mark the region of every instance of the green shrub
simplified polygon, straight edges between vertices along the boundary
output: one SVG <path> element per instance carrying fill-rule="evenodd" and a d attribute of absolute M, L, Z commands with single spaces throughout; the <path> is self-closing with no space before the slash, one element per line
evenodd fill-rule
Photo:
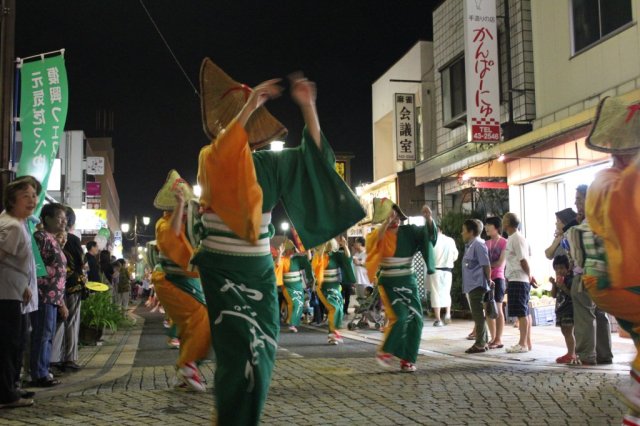
<path fill-rule="evenodd" d="M 96 292 L 91 294 L 87 299 L 82 302 L 81 311 L 81 324 L 87 327 L 98 329 L 108 328 L 113 331 L 117 330 L 119 326 L 127 323 L 127 320 L 120 307 L 112 302 L 112 295 L 110 291 L 104 292 Z"/>

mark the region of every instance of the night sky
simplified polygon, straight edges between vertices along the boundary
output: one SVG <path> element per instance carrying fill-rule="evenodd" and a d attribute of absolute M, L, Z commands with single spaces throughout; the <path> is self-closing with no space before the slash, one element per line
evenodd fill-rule
<path fill-rule="evenodd" d="M 143 0 L 191 80 L 199 90 L 199 69 L 202 59 L 208 56 L 234 78 L 251 86 L 271 77 L 284 77 L 292 71 L 301 70 L 318 85 L 318 108 L 322 128 L 335 151 L 349 151 L 356 155 L 352 173 L 352 185 L 372 180 L 371 84 L 401 57 L 417 40 L 432 40 L 431 9 L 439 1 L 401 0 L 320 1 L 300 0 L 189 0 L 183 1 Z M 70 99 L 66 130 L 84 130 L 87 137 L 105 136 L 105 132 L 96 127 L 96 110 L 114 111 L 115 127 L 106 136 L 112 136 L 115 150 L 115 177 L 121 203 L 121 222 L 132 222 L 133 214 L 159 217 L 151 202 L 170 170 L 175 167 L 188 181 L 196 182 L 198 149 L 208 142 L 202 130 L 199 100 L 149 20 L 138 0 L 49 0 L 45 1 L 18 1 L 16 24 L 16 56 L 27 56 L 65 47 Z M 268 109 L 288 127 L 287 146 L 297 146 L 303 123 L 301 115 L 286 92 L 283 97 L 268 103 Z"/>

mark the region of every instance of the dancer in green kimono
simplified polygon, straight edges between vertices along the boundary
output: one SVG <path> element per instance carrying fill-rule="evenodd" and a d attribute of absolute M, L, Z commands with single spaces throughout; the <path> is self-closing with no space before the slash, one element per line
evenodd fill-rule
<path fill-rule="evenodd" d="M 326 243 L 316 254 L 313 260 L 313 266 L 318 284 L 317 289 L 317 293 L 318 297 L 328 311 L 328 344 L 333 345 L 337 345 L 343 343 L 343 339 L 338 330 L 341 327 L 344 316 L 344 300 L 342 294 L 341 282 L 350 283 L 355 283 L 356 280 L 348 247 L 345 240 L 342 236 L 339 244 L 334 238 Z M 342 252 L 338 249 L 342 247 Z"/>
<path fill-rule="evenodd" d="M 433 274 L 435 270 L 434 246 L 437 239 L 436 223 L 432 220 L 430 207 L 425 206 L 422 211 L 426 221 L 425 226 L 407 225 L 399 224 L 408 217 L 391 200 L 375 198 L 373 202 L 374 210 L 373 223 L 383 223 L 366 237 L 367 255 L 366 268 L 372 282 L 380 271 L 377 284 L 389 323 L 385 330 L 384 339 L 376 356 L 376 360 L 384 367 L 388 368 L 392 367 L 393 356 L 399 358 L 401 371 L 406 372 L 416 372 L 415 364 L 419 349 L 423 324 L 423 313 L 415 274 L 412 268 L 413 257 L 418 250 L 425 260 L 428 274 Z"/>
<path fill-rule="evenodd" d="M 294 245 L 291 240 L 287 240 L 284 245 L 284 254 L 277 263 L 276 268 L 276 274 L 283 284 L 282 290 L 287 306 L 287 322 L 289 326 L 289 330 L 294 333 L 298 332 L 297 326 L 299 326 L 303 312 L 303 309 L 306 283 L 310 283 L 314 280 L 314 276 L 309 258 L 307 253 L 297 253 Z"/>
<path fill-rule="evenodd" d="M 258 151 L 252 154 L 249 142 L 251 116 L 268 100 L 280 94 L 279 80 L 268 80 L 251 91 L 237 116 L 230 123 L 222 122 L 227 127 L 211 144 L 200 150 L 198 180 L 202 188 L 201 204 L 203 208 L 204 237 L 192 261 L 199 269 L 208 307 L 216 361 L 214 386 L 217 411 L 217 425 L 258 425 L 268 390 L 275 359 L 279 330 L 279 321 L 274 264 L 270 251 L 269 239 L 274 233 L 270 223 L 272 210 L 280 200 L 306 247 L 313 247 L 344 231 L 360 220 L 365 214 L 358 200 L 334 169 L 335 155 L 321 132 L 315 106 L 316 93 L 314 84 L 300 75 L 291 78 L 292 98 L 300 106 L 306 126 L 299 147 L 278 152 Z M 222 97 L 235 88 L 231 87 L 220 91 Z M 205 77 L 201 79 L 203 87 L 211 83 Z M 244 92 L 246 86 L 237 89 Z"/>

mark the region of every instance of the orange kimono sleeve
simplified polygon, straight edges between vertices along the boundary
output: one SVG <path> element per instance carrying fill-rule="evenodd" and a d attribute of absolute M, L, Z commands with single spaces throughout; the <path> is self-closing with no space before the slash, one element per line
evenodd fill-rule
<path fill-rule="evenodd" d="M 193 254 L 193 249 L 186 237 L 183 224 L 181 235 L 176 235 L 171 226 L 170 216 L 165 216 L 156 223 L 156 236 L 158 249 L 168 258 L 185 270 L 189 270 L 190 260 Z"/>
<path fill-rule="evenodd" d="M 640 250 L 640 241 L 637 237 L 637 231 L 640 227 L 640 170 L 634 165 L 630 165 L 625 170 L 607 169 L 599 172 L 588 191 L 585 206 L 586 217 L 592 230 L 604 240 L 608 263 L 610 279 L 612 287 L 623 288 L 640 286 L 640 258 L 637 254 Z"/>
<path fill-rule="evenodd" d="M 372 232 L 367 235 L 366 240 L 366 250 L 367 254 L 366 263 L 366 268 L 368 276 L 371 282 L 375 282 L 377 273 L 381 264 L 383 257 L 392 257 L 395 253 L 397 242 L 397 235 L 389 232 L 388 231 L 382 240 L 379 240 L 379 228 L 375 228 Z"/>
<path fill-rule="evenodd" d="M 275 270 L 276 282 L 277 286 L 283 286 L 284 280 L 283 282 L 284 268 L 284 258 L 281 258 L 279 262 L 275 263 Z"/>
<path fill-rule="evenodd" d="M 321 286 L 324 280 L 324 271 L 328 265 L 328 254 L 324 254 L 321 256 L 315 255 L 312 260 L 312 268 L 315 275 L 318 286 Z"/>
<path fill-rule="evenodd" d="M 254 243 L 258 240 L 261 221 L 263 195 L 262 190 L 258 183 L 246 130 L 234 119 L 220 136 L 210 144 L 202 149 L 199 156 L 198 175 L 198 181 L 202 188 L 202 194 L 200 200 L 203 207 L 212 209 L 236 235 L 245 240 Z"/>

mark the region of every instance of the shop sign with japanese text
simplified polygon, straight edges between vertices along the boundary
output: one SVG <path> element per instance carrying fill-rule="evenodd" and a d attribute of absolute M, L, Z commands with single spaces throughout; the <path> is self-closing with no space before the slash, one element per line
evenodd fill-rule
<path fill-rule="evenodd" d="M 415 95 L 410 94 L 394 93 L 395 118 L 396 161 L 416 161 L 416 118 Z"/>
<path fill-rule="evenodd" d="M 17 170 L 17 176 L 31 175 L 40 181 L 43 188 L 47 188 L 50 172 L 57 154 L 60 141 L 63 135 L 68 106 L 68 89 L 66 69 L 63 55 L 57 55 L 22 63 L 20 68 L 21 80 L 20 119 L 20 127 L 22 134 L 22 151 Z M 45 197 L 43 190 L 36 210 L 33 214 L 38 215 Z"/>
<path fill-rule="evenodd" d="M 496 0 L 464 0 L 465 69 L 468 141 L 492 143 L 499 142 L 501 138 L 500 117 L 499 72 L 499 62 L 497 38 L 496 11 Z"/>

